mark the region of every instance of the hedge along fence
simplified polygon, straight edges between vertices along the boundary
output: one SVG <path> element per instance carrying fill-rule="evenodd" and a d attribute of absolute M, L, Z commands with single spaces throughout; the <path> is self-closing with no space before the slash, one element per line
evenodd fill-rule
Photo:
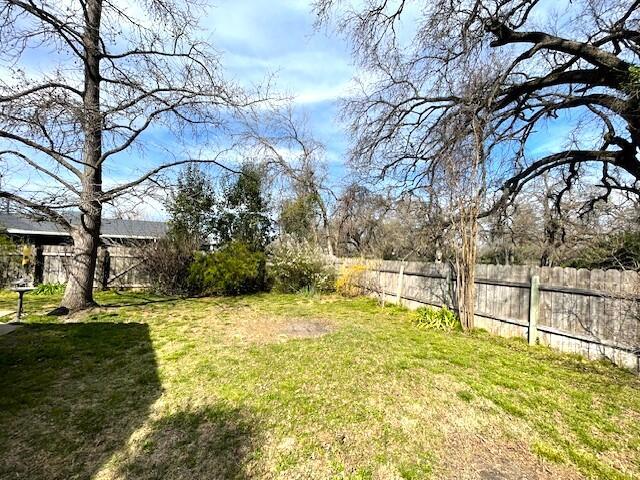
<path fill-rule="evenodd" d="M 527 339 L 532 344 L 538 342 L 564 352 L 577 353 L 591 359 L 606 358 L 617 364 L 640 372 L 640 276 L 635 272 L 611 270 L 593 270 L 551 267 L 476 265 L 475 326 L 495 334 L 508 337 L 518 336 Z M 367 268 L 362 285 L 383 300 L 415 308 L 426 305 L 455 307 L 455 273 L 448 264 L 350 259 L 334 259 L 336 265 L 365 264 Z"/>

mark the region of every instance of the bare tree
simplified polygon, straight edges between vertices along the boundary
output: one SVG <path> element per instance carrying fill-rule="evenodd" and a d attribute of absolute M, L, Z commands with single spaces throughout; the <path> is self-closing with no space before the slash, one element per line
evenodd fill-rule
<path fill-rule="evenodd" d="M 193 161 L 217 162 L 220 152 L 212 157 L 189 154 L 187 147 L 183 157 L 177 142 L 168 148 L 162 158 L 153 158 L 156 166 L 123 183 L 105 181 L 104 174 L 108 165 L 133 166 L 144 150 L 145 137 L 151 130 L 160 135 L 178 134 L 194 141 L 206 141 L 213 128 L 222 127 L 232 108 L 248 102 L 240 90 L 223 79 L 217 56 L 197 31 L 197 18 L 205 13 L 196 0 L 176 1 L 153 0 L 132 4 L 110 0 L 81 0 L 77 2 L 56 2 L 52 0 L 0 0 L 0 60 L 5 67 L 0 80 L 0 156 L 5 162 L 23 166 L 47 181 L 47 187 L 31 191 L 24 185 L 5 183 L 0 195 L 39 215 L 56 221 L 68 230 L 73 240 L 74 250 L 62 306 L 71 310 L 81 309 L 94 304 L 92 290 L 103 206 L 146 185 L 167 168 Z M 31 70 L 29 60 L 38 55 L 46 59 L 44 71 Z M 70 212 L 79 211 L 79 217 L 69 216 Z"/>
<path fill-rule="evenodd" d="M 352 39 L 354 56 L 367 72 L 359 94 L 344 101 L 343 113 L 349 119 L 354 140 L 351 155 L 353 165 L 360 171 L 369 171 L 377 180 L 402 192 L 429 191 L 449 182 L 448 224 L 455 233 L 458 277 L 458 307 L 464 328 L 473 325 L 473 274 L 478 228 L 477 220 L 506 208 L 529 183 L 550 171 L 565 170 L 564 185 L 555 199 L 559 203 L 577 184 L 599 178 L 600 191 L 587 201 L 587 209 L 615 194 L 640 194 L 640 119 L 639 112 L 640 62 L 639 1 L 585 0 L 573 2 L 557 23 L 552 15 L 545 17 L 541 0 L 475 0 L 428 2 L 374 0 L 344 7 L 340 0 L 317 0 L 315 4 L 321 23 L 337 15 L 339 28 Z M 579 118 L 573 134 L 589 129 L 589 135 L 568 135 L 552 153 L 536 157 L 531 145 L 537 131 L 551 119 L 569 111 Z M 412 30 L 409 41 L 399 33 Z"/>
<path fill-rule="evenodd" d="M 303 114 L 296 114 L 291 102 L 268 109 L 254 109 L 250 115 L 246 115 L 240 143 L 251 150 L 251 154 L 265 163 L 274 176 L 285 180 L 286 188 L 298 199 L 304 199 L 309 208 L 318 210 L 327 253 L 332 256 L 335 250 L 334 245 L 334 237 L 331 226 L 328 199 L 332 197 L 333 193 L 327 184 L 327 179 L 324 170 L 326 164 L 324 145 L 313 137 Z M 314 232 L 317 240 L 321 236 L 317 227 Z"/>
<path fill-rule="evenodd" d="M 477 76 L 469 75 L 467 88 L 459 102 L 460 108 L 456 116 L 452 117 L 449 122 L 440 124 L 437 130 L 438 142 L 442 147 L 441 172 L 434 170 L 434 180 L 429 188 L 433 189 L 439 186 L 442 190 L 433 192 L 446 199 L 447 204 L 442 207 L 447 213 L 446 223 L 453 248 L 456 284 L 454 300 L 463 329 L 468 330 L 474 328 L 475 302 L 475 264 L 476 266 L 480 215 L 486 203 L 486 195 L 489 165 L 486 157 L 495 144 L 490 124 L 487 120 L 485 101 L 491 96 L 487 94 L 487 89 L 495 88 L 495 84 L 486 84 L 484 80 L 485 75 Z M 441 185 L 436 181 L 442 177 Z"/>
<path fill-rule="evenodd" d="M 336 250 L 338 255 L 394 260 L 421 259 L 437 260 L 437 251 L 442 239 L 442 232 L 435 227 L 438 223 L 437 213 L 423 199 L 413 195 L 406 195 L 399 198 L 374 191 L 359 183 L 353 183 L 345 188 L 339 196 L 332 214 L 332 223 L 336 238 Z"/>
<path fill-rule="evenodd" d="M 362 185 L 352 184 L 347 186 L 339 197 L 333 215 L 333 222 L 336 233 L 338 255 L 348 256 L 357 255 L 366 256 L 378 250 L 373 246 L 378 243 L 385 217 L 388 213 L 390 208 L 387 201 L 380 195 L 372 192 Z"/>
<path fill-rule="evenodd" d="M 336 6 L 345 3 L 337 0 L 318 0 L 315 7 L 322 22 L 337 14 L 339 27 L 353 39 L 354 54 L 369 74 L 360 95 L 346 102 L 345 107 L 356 141 L 352 152 L 355 163 L 372 169 L 380 176 L 402 185 L 428 182 L 442 155 L 435 128 L 460 113 L 467 76 L 477 71 L 490 59 L 498 69 L 494 77 L 497 90 L 486 104 L 487 118 L 501 145 L 500 152 L 511 154 L 502 166 L 503 178 L 495 187 L 498 193 L 483 214 L 487 215 L 506 204 L 530 182 L 546 172 L 560 168 L 567 169 L 567 191 L 582 180 L 589 182 L 598 177 L 600 190 L 589 201 L 590 205 L 609 198 L 613 192 L 638 194 L 640 190 L 640 119 L 639 115 L 640 64 L 640 5 L 637 0 L 583 0 L 570 3 L 563 15 L 545 17 L 545 8 L 540 0 L 479 0 L 424 2 L 375 0 L 344 8 Z M 530 141 L 547 120 L 568 112 L 581 120 L 575 123 L 578 132 L 588 130 L 589 135 L 565 136 L 564 146 L 544 156 L 533 155 Z M 410 41 L 403 40 L 397 33 L 408 28 L 416 30 Z"/>
<path fill-rule="evenodd" d="M 558 202 L 561 193 L 566 186 L 565 179 L 569 172 L 561 170 L 562 175 L 545 174 L 531 183 L 511 205 L 498 214 L 488 217 L 482 221 L 481 246 L 483 262 L 525 264 L 545 266 L 588 266 L 612 268 L 622 268 L 618 262 L 620 255 L 625 256 L 624 268 L 632 268 L 635 237 L 638 230 L 638 204 L 631 199 L 618 196 L 605 203 L 601 202 L 585 211 L 585 206 L 595 195 L 593 190 L 597 187 L 575 188 L 570 192 L 562 194 L 562 206 Z"/>

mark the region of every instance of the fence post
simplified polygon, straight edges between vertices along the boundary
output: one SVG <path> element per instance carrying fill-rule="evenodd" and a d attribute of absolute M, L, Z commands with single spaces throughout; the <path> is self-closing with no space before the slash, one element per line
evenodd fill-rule
<path fill-rule="evenodd" d="M 445 278 L 445 287 L 448 294 L 450 302 L 445 300 L 446 306 L 451 308 L 458 312 L 457 308 L 457 304 L 456 287 L 452 279 L 452 273 L 453 266 L 450 260 L 447 264 L 447 268 Z"/>
<path fill-rule="evenodd" d="M 36 245 L 35 248 L 34 278 L 34 283 L 33 281 L 34 286 L 44 283 L 44 260 L 45 262 L 43 251 L 43 245 Z"/>
<path fill-rule="evenodd" d="M 380 270 L 381 267 L 379 263 L 377 267 L 378 278 L 377 282 L 380 289 L 381 297 L 381 303 L 384 308 L 385 305 L 386 295 L 386 291 L 385 287 L 382 282 L 382 273 Z"/>
<path fill-rule="evenodd" d="M 403 263 L 400 267 L 398 279 L 397 290 L 396 294 L 397 304 L 401 305 L 402 298 L 403 284 L 404 265 Z"/>
<path fill-rule="evenodd" d="M 108 290 L 108 285 L 109 279 L 111 272 L 111 264 L 110 253 L 108 247 L 103 247 L 102 263 L 102 267 L 101 287 L 102 290 Z"/>
<path fill-rule="evenodd" d="M 528 332 L 528 341 L 529 345 L 535 345 L 538 339 L 538 331 L 539 305 L 540 301 L 539 280 L 539 276 L 533 275 L 531 278 L 530 286 L 529 305 Z"/>

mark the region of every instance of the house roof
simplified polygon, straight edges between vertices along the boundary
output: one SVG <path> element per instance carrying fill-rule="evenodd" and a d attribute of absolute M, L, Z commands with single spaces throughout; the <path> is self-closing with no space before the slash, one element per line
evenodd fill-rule
<path fill-rule="evenodd" d="M 167 226 L 166 222 L 118 219 L 102 219 L 101 237 L 106 238 L 139 239 L 152 239 L 159 238 L 165 235 L 167 231 Z M 5 214 L 0 214 L 0 228 L 6 233 L 28 235 L 68 236 L 67 231 L 57 223 L 48 221 L 35 219 L 27 216 L 14 214 Z M 72 218 L 72 223 L 78 222 L 78 218 Z"/>

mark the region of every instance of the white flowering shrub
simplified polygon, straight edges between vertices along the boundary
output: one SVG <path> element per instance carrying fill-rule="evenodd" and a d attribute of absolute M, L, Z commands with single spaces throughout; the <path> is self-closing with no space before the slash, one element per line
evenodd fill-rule
<path fill-rule="evenodd" d="M 273 285 L 273 290 L 284 293 L 296 293 L 302 291 L 330 292 L 334 289 L 336 275 L 335 268 L 326 261 L 325 254 L 316 246 L 306 241 L 298 241 L 288 237 L 272 242 L 268 249 L 268 274 Z"/>

